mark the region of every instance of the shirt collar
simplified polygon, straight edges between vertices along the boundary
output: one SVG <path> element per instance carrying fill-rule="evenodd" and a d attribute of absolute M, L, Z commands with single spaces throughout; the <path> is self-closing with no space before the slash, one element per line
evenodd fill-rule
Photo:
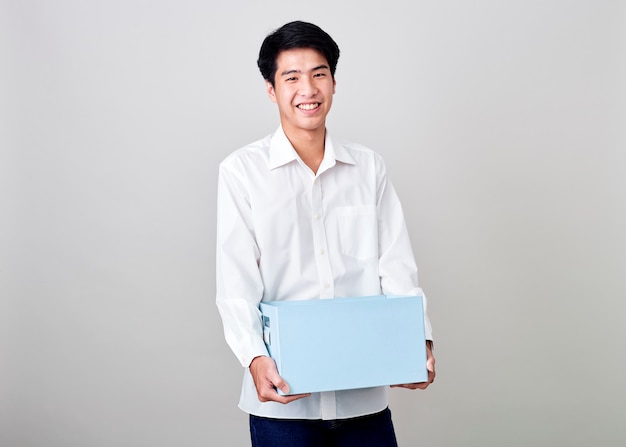
<path fill-rule="evenodd" d="M 269 169 L 271 170 L 289 163 L 298 159 L 298 155 L 285 134 L 281 125 L 271 137 L 269 157 Z M 330 167 L 335 165 L 336 161 L 348 164 L 356 164 L 355 160 L 341 143 L 333 139 L 327 130 L 325 140 L 325 149 L 324 158 L 321 166 L 325 166 Z"/>

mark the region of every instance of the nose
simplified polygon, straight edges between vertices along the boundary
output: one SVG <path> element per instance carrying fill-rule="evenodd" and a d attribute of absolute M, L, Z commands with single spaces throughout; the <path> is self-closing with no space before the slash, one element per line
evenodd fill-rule
<path fill-rule="evenodd" d="M 304 77 L 301 79 L 301 83 L 299 91 L 300 95 L 307 97 L 311 96 L 317 93 L 317 88 L 312 78 L 308 77 Z"/>

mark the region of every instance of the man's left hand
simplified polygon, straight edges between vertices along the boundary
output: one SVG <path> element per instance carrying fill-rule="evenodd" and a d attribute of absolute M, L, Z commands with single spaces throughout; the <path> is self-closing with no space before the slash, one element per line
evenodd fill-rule
<path fill-rule="evenodd" d="M 429 339 L 426 343 L 427 359 L 426 365 L 428 373 L 428 380 L 425 382 L 405 384 L 392 385 L 392 387 L 404 388 L 413 390 L 418 389 L 426 389 L 434 380 L 436 375 L 435 370 L 435 359 L 432 352 L 432 343 Z"/>

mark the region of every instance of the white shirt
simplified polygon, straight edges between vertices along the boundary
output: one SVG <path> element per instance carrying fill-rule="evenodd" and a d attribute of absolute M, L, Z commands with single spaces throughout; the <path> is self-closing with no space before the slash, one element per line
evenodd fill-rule
<path fill-rule="evenodd" d="M 360 416 L 383 410 L 387 405 L 387 387 L 318 393 L 285 405 L 274 402 L 260 403 L 248 367 L 255 356 L 269 355 L 263 341 L 259 301 L 327 299 L 338 297 L 367 296 L 382 294 L 424 295 L 418 285 L 417 270 L 400 202 L 387 176 L 384 162 L 378 154 L 363 146 L 326 137 L 324 158 L 316 174 L 301 160 L 280 127 L 274 134 L 235 151 L 220 164 L 218 185 L 217 260 L 217 305 L 222 318 L 226 340 L 245 370 L 239 407 L 245 411 L 259 416 L 293 419 L 339 419 Z M 426 339 L 432 339 L 430 323 L 425 309 Z"/>

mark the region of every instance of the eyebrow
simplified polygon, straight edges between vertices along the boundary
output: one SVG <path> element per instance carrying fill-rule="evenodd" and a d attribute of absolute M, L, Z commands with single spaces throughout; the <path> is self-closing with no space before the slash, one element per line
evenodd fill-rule
<path fill-rule="evenodd" d="M 283 76 L 296 73 L 300 73 L 303 71 L 295 69 L 290 69 L 292 70 L 286 70 L 281 73 L 281 76 Z M 329 69 L 328 65 L 322 64 L 311 69 L 310 72 L 312 72 L 323 69 Z"/>

